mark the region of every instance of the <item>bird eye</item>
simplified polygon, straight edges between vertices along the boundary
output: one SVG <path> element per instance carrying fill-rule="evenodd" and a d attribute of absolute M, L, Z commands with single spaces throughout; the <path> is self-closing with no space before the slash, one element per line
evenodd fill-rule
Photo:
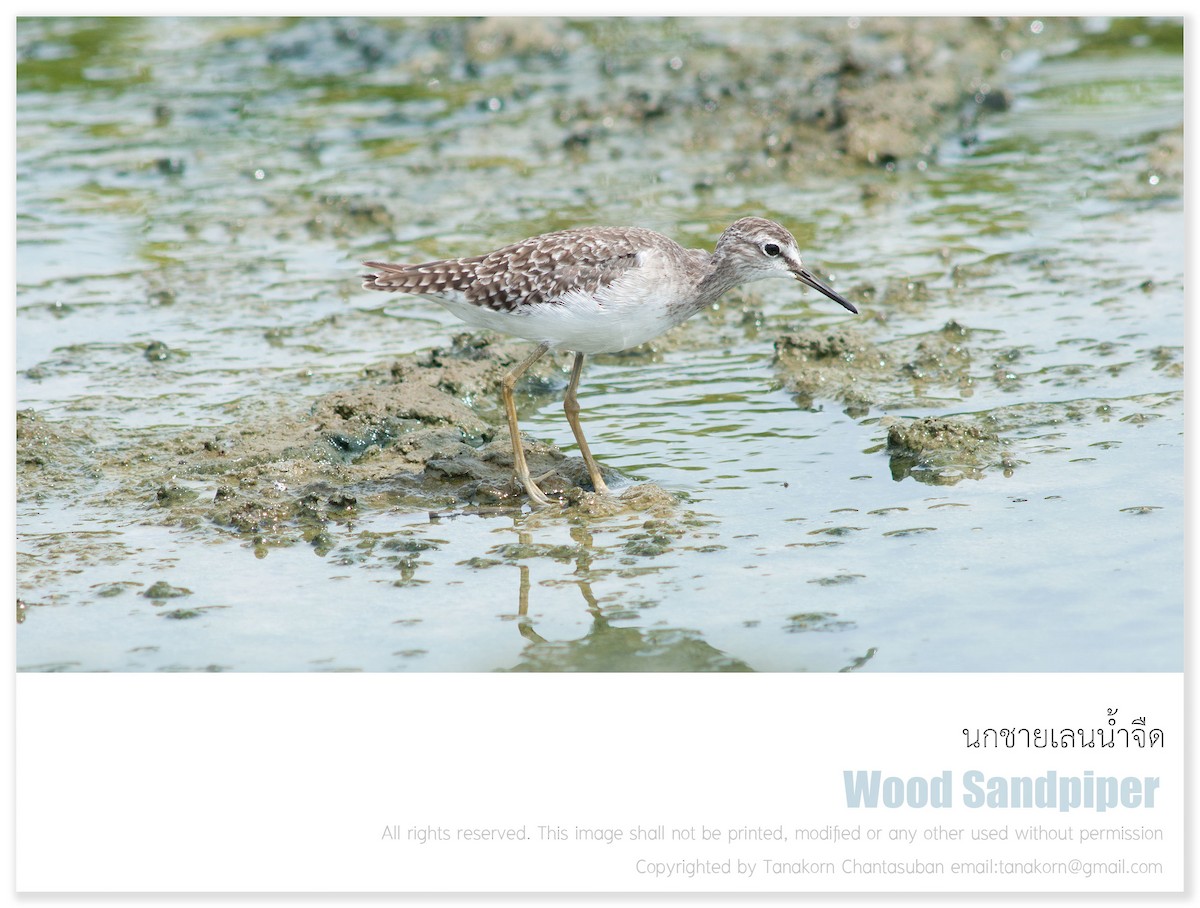
<path fill-rule="evenodd" d="M 781 251 L 779 245 L 772 243 L 767 243 L 762 248 L 764 253 L 769 256 L 774 257 L 779 255 Z"/>

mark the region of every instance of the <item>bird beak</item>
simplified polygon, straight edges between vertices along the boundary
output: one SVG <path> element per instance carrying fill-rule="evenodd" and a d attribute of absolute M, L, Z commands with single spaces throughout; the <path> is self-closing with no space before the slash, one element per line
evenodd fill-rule
<path fill-rule="evenodd" d="M 858 314 L 857 308 L 843 297 L 819 281 L 807 269 L 799 268 L 792 271 L 798 281 L 818 291 L 839 304 L 854 314 Z"/>

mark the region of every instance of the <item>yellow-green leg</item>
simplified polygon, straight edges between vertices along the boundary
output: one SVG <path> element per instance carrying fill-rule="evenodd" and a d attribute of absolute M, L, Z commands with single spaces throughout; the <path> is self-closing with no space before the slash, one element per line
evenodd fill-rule
<path fill-rule="evenodd" d="M 582 371 L 584 360 L 584 353 L 576 353 L 568 387 L 564 397 L 564 411 L 580 450 L 596 493 L 604 494 L 609 491 L 590 450 L 578 418 L 580 410 L 576 394 Z"/>
<path fill-rule="evenodd" d="M 513 450 L 514 470 L 517 478 L 525 489 L 531 501 L 539 505 L 548 505 L 552 502 L 538 487 L 531 477 L 523 450 L 513 395 L 513 391 L 518 380 L 532 365 L 546 353 L 549 348 L 549 343 L 542 343 L 523 361 L 507 373 L 502 380 L 502 397 L 508 422 Z"/>

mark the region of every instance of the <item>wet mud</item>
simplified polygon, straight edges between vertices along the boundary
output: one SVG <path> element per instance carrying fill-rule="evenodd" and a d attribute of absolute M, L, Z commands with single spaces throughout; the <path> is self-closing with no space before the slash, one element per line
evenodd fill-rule
<path fill-rule="evenodd" d="M 18 413 L 19 470 L 26 493 L 85 491 L 103 477 L 113 481 L 104 494 L 109 503 L 143 506 L 156 521 L 191 528 L 207 525 L 238 535 L 257 546 L 290 545 L 303 540 L 319 548 L 328 545 L 327 525 L 383 508 L 427 510 L 433 515 L 523 509 L 527 497 L 513 475 L 512 449 L 500 401 L 500 379 L 528 354 L 528 343 L 462 333 L 450 345 L 363 368 L 359 380 L 314 400 L 306 409 L 232 424 L 224 429 L 174 433 L 169 439 L 147 440 L 133 458 L 125 451 L 104 451 L 82 430 L 49 423 L 31 410 Z M 651 484 L 640 484 L 604 468 L 613 495 L 595 495 L 581 457 L 569 457 L 553 445 L 527 437 L 524 450 L 542 489 L 559 502 L 543 515 L 609 516 L 626 511 L 662 516 L 675 512 L 679 498 Z M 519 405 L 539 405 L 565 388 L 563 368 L 571 356 L 545 357 L 517 387 Z"/>
<path fill-rule="evenodd" d="M 1009 471 L 1014 463 L 1002 455 L 1001 440 L 995 433 L 972 421 L 952 418 L 923 417 L 918 419 L 887 421 L 887 447 L 894 479 L 909 476 L 930 484 L 952 484 L 963 478 L 981 478 L 984 469 L 993 465 Z"/>
<path fill-rule="evenodd" d="M 269 546 L 303 540 L 321 546 L 323 526 L 381 506 L 429 510 L 520 507 L 524 496 L 511 474 L 512 454 L 498 401 L 500 377 L 524 355 L 524 343 L 464 333 L 449 346 L 365 367 L 360 381 L 285 414 L 253 417 L 213 433 L 180 432 L 166 442 L 142 439 L 138 457 L 104 455 L 72 422 L 52 425 L 31 410 L 18 418 L 18 483 L 21 496 L 68 487 L 83 476 L 115 479 L 108 495 L 143 500 L 161 521 L 187 526 L 205 522 Z M 931 154 L 942 136 L 964 136 L 978 113 L 1005 108 L 1005 89 L 991 80 L 1027 33 L 1023 21 L 957 21 L 890 19 L 870 22 L 871 41 L 846 32 L 841 23 L 814 21 L 807 44 L 762 56 L 757 45 L 701 46 L 647 83 L 642 72 L 601 64 L 601 75 L 611 89 L 557 112 L 561 144 L 591 149 L 632 130 L 690 128 L 692 143 L 734 145 L 745 167 L 772 168 L 844 159 L 843 167 L 885 166 Z M 853 415 L 923 400 L 925 390 L 969 382 L 970 355 L 959 341 L 965 330 L 952 324 L 927 336 L 877 345 L 866 330 L 784 332 L 776 342 L 780 375 L 802 407 L 823 399 L 839 402 Z M 348 30 L 326 19 L 302 26 L 309 34 L 290 42 L 272 39 L 269 56 L 280 65 L 299 64 L 327 46 L 338 48 L 330 67 L 356 49 L 369 69 L 392 63 L 417 74 L 477 70 L 530 57 L 556 63 L 584 49 L 581 28 L 601 47 L 624 33 L 620 23 L 574 24 L 501 19 L 431 25 L 425 54 L 400 58 L 386 31 L 366 24 Z M 526 441 L 531 468 L 545 491 L 579 513 L 601 515 L 623 507 L 669 510 L 676 499 L 664 490 L 645 487 L 605 500 L 590 493 L 582 461 L 532 437 Z M 305 222 L 310 233 L 339 238 L 395 224 L 387 207 L 366 197 L 319 198 L 321 213 Z M 730 323 L 709 317 L 629 355 L 646 356 L 681 345 L 702 347 L 732 333 L 744 336 L 754 313 Z M 563 390 L 562 368 L 548 359 L 520 389 L 527 403 Z M 155 340 L 143 352 L 153 362 L 182 354 Z M 746 300 L 740 292 L 725 300 L 726 307 Z M 911 301 L 914 287 L 906 284 L 898 293 Z M 873 300 L 876 289 L 859 287 L 860 295 Z M 895 382 L 896 374 L 912 378 L 906 387 Z M 609 473 L 618 488 L 630 480 Z"/>
<path fill-rule="evenodd" d="M 687 52 L 669 60 L 663 77 L 647 80 L 644 72 L 614 68 L 606 73 L 611 90 L 561 110 L 558 118 L 568 132 L 562 140 L 567 147 L 593 149 L 612 139 L 647 129 L 676 129 L 697 147 L 721 148 L 739 156 L 734 169 L 742 179 L 781 168 L 807 172 L 861 164 L 888 167 L 933 156 L 940 141 L 955 134 L 968 141 L 970 126 L 981 111 L 1007 109 L 1010 93 L 998 80 L 1004 64 L 1029 39 L 1025 20 L 944 20 L 895 18 L 871 20 L 860 35 L 833 20 L 811 20 L 804 39 L 763 51 L 761 44 L 719 43 L 689 47 Z"/>
<path fill-rule="evenodd" d="M 500 377 L 517 362 L 525 345 L 463 335 L 451 347 L 365 368 L 363 383 L 316 399 L 307 411 L 237 424 L 199 440 L 184 432 L 171 441 L 170 476 L 149 490 L 135 469 L 127 480 L 152 497 L 164 520 L 190 524 L 200 519 L 264 541 L 288 539 L 299 526 L 312 541 L 324 521 L 382 505 L 424 508 L 519 506 L 522 496 L 511 476 L 511 453 L 497 405 Z M 558 112 L 555 125 L 564 145 L 594 147 L 624 132 L 689 126 L 692 142 L 733 144 L 746 166 L 764 169 L 845 157 L 845 166 L 883 165 L 932 153 L 940 136 L 963 132 L 981 111 L 1003 109 L 1004 88 L 989 81 L 1027 32 L 1022 21 L 956 21 L 891 19 L 870 22 L 871 40 L 857 40 L 839 22 L 815 20 L 806 45 L 762 56 L 757 45 L 698 48 L 647 83 L 642 72 L 602 64 L 600 73 L 611 89 Z M 392 63 L 417 74 L 485 69 L 498 62 L 535 58 L 558 62 L 581 48 L 580 27 L 602 47 L 624 33 L 620 23 L 575 24 L 502 19 L 430 25 L 426 54 L 401 58 L 385 29 L 314 20 L 303 27 L 309 34 L 289 42 L 273 38 L 269 50 L 273 62 L 298 65 L 329 45 L 339 50 L 330 67 L 356 49 L 369 69 Z M 849 332 L 820 338 L 804 332 L 783 334 L 776 344 L 789 387 L 804 407 L 821 398 L 841 401 L 856 415 L 881 402 L 869 385 L 899 367 L 929 386 L 961 380 L 960 350 L 932 335 L 909 350 L 875 348 L 864 334 Z M 68 482 L 72 474 L 102 469 L 84 455 L 86 436 L 69 424 L 53 428 L 28 411 L 19 425 L 21 494 Z M 581 461 L 535 439 L 529 441 L 530 466 L 548 493 L 590 513 L 612 507 L 588 495 Z M 395 219 L 380 202 L 354 196 L 325 198 L 306 226 L 320 235 L 343 238 L 371 228 L 393 229 Z M 540 369 L 524 391 L 561 391 L 561 371 Z M 643 350 L 712 342 L 700 330 L 667 337 Z M 158 340 L 143 352 L 152 361 L 180 355 Z M 105 473 L 147 461 L 106 459 Z"/>
<path fill-rule="evenodd" d="M 651 202 L 684 244 L 708 246 L 745 203 L 738 186 L 783 193 L 807 259 L 812 243 L 799 201 L 838 191 L 818 219 L 824 229 L 862 217 L 865 231 L 903 232 L 923 174 L 987 141 L 988 118 L 1010 112 L 1028 70 L 1012 62 L 1079 42 L 1089 26 L 1079 21 L 1014 18 L 813 20 L 783 31 L 776 20 L 630 22 L 625 20 L 230 20 L 210 50 L 224 78 L 269 71 L 283 96 L 321 99 L 335 115 L 268 124 L 286 136 L 275 159 L 239 161 L 228 214 L 185 200 L 205 171 L 204 153 L 162 138 L 184 123 L 234 135 L 271 96 L 162 93 L 144 114 L 131 150 L 105 151 L 98 165 L 114 171 L 62 202 L 72 218 L 151 209 L 166 198 L 189 212 L 163 241 L 153 220 L 135 262 L 120 274 L 18 285 L 22 296 L 38 295 L 36 317 L 70 322 L 115 299 L 140 298 L 148 308 L 188 314 L 187 331 L 146 337 L 139 324 L 101 344 L 59 344 L 20 375 L 35 386 L 80 377 L 68 400 L 20 403 L 16 417 L 18 506 L 48 514 L 22 543 L 18 621 L 50 600 L 56 574 L 138 557 L 120 522 L 178 529 L 204 543 L 233 539 L 265 557 L 273 548 L 307 545 L 332 564 L 388 565 L 400 586 L 416 584 L 441 543 L 433 532 L 378 532 L 357 526 L 390 513 L 426 514 L 433 527 L 469 514 L 510 514 L 531 531 L 606 529 L 577 543 L 507 542 L 461 561 L 473 576 L 500 566 L 524 571 L 516 622 L 528 646 L 514 670 L 750 670 L 755 660 L 730 655 L 683 627 L 622 627 L 624 612 L 591 591 L 596 559 L 635 572 L 674 552 L 720 550 L 711 518 L 675 488 L 605 466 L 605 445 L 592 442 L 613 496 L 594 495 L 581 459 L 522 424 L 531 473 L 558 505 L 532 511 L 514 477 L 499 382 L 530 351 L 527 342 L 448 329 L 427 349 L 339 362 L 336 383 L 295 366 L 292 382 L 253 373 L 258 342 L 273 354 L 309 348 L 316 373 L 338 358 L 332 340 L 404 327 L 401 298 L 380 301 L 359 290 L 355 260 L 386 255 L 397 261 L 486 251 L 525 232 L 596 222 L 603 197 L 633 167 L 662 181 Z M 946 236 L 937 255 L 885 278 L 851 257 L 836 263 L 828 246 L 810 260 L 863 314 L 853 319 L 799 288 L 734 291 L 683 326 L 640 348 L 588 362 L 646 367 L 677 353 L 763 346 L 761 385 L 781 389 L 798 412 L 845 416 L 855 424 L 858 452 L 895 480 L 948 488 L 1011 478 L 1040 458 L 1064 453 L 1053 436 L 1060 426 L 1089 427 L 1096 458 L 1127 440 L 1123 430 L 1178 416 L 1183 392 L 1148 387 L 1147 370 L 1169 388 L 1183 379 L 1183 345 L 1142 339 L 1134 326 L 1102 334 L 1051 322 L 1046 341 L 1015 330 L 1006 308 L 1024 289 L 1007 284 L 1014 268 L 1032 285 L 1074 288 L 1092 265 L 1085 249 L 1056 254 L 1020 243 L 988 256 L 979 237 L 1026 230 L 1021 211 L 990 212 L 985 198 L 1008 191 L 983 179 L 937 209 L 922 208 L 917 229 Z M 1090 197 L 1143 210 L 1178 203 L 1183 193 L 1183 127 L 1146 127 L 1137 153 L 1124 156 Z M 229 389 L 196 420 L 136 420 L 120 385 L 214 367 L 206 380 Z M 542 561 L 577 566 L 579 603 L 590 629 L 566 643 L 538 630 L 527 568 Z M 182 585 L 151 577 L 97 581 L 91 601 L 134 600 L 185 626 L 200 624 L 221 607 Z M 52 27 L 38 40 L 18 40 L 20 90 L 53 92 L 88 78 L 56 69 L 62 42 L 96 42 L 88 31 L 57 38 Z M 1130 307 L 1173 306 L 1177 289 L 1151 263 L 1095 292 L 1087 303 L 1123 318 Z M 561 403 L 570 355 L 543 358 L 516 389 L 521 416 Z M 781 633 L 852 633 L 856 621 L 820 604 L 790 608 Z M 198 338 L 253 323 L 253 343 L 214 358 Z M 285 258 L 295 244 L 344 257 L 346 273 Z M 70 510 L 81 507 L 120 516 L 107 525 L 73 533 Z M 529 199 L 528 175 L 545 170 L 563 183 Z M 375 169 L 340 172 L 349 149 L 362 150 Z M 138 75 L 113 73 L 111 91 L 134 91 Z M 208 322 L 207 300 L 238 299 Z M 1056 347 L 1077 354 L 1047 366 L 1047 350 Z M 332 297 L 345 304 L 335 315 L 318 304 Z M 875 650 L 859 645 L 845 665 Z"/>

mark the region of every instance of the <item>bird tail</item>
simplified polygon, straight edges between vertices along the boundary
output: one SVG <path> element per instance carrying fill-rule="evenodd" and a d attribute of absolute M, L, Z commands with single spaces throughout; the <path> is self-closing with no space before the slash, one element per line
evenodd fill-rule
<path fill-rule="evenodd" d="M 360 275 L 363 289 L 369 289 L 383 291 L 394 291 L 400 288 L 379 281 L 388 272 L 395 274 L 404 270 L 405 266 L 372 261 L 366 261 L 362 263 L 366 267 L 376 269 L 381 273 L 368 273 Z"/>

